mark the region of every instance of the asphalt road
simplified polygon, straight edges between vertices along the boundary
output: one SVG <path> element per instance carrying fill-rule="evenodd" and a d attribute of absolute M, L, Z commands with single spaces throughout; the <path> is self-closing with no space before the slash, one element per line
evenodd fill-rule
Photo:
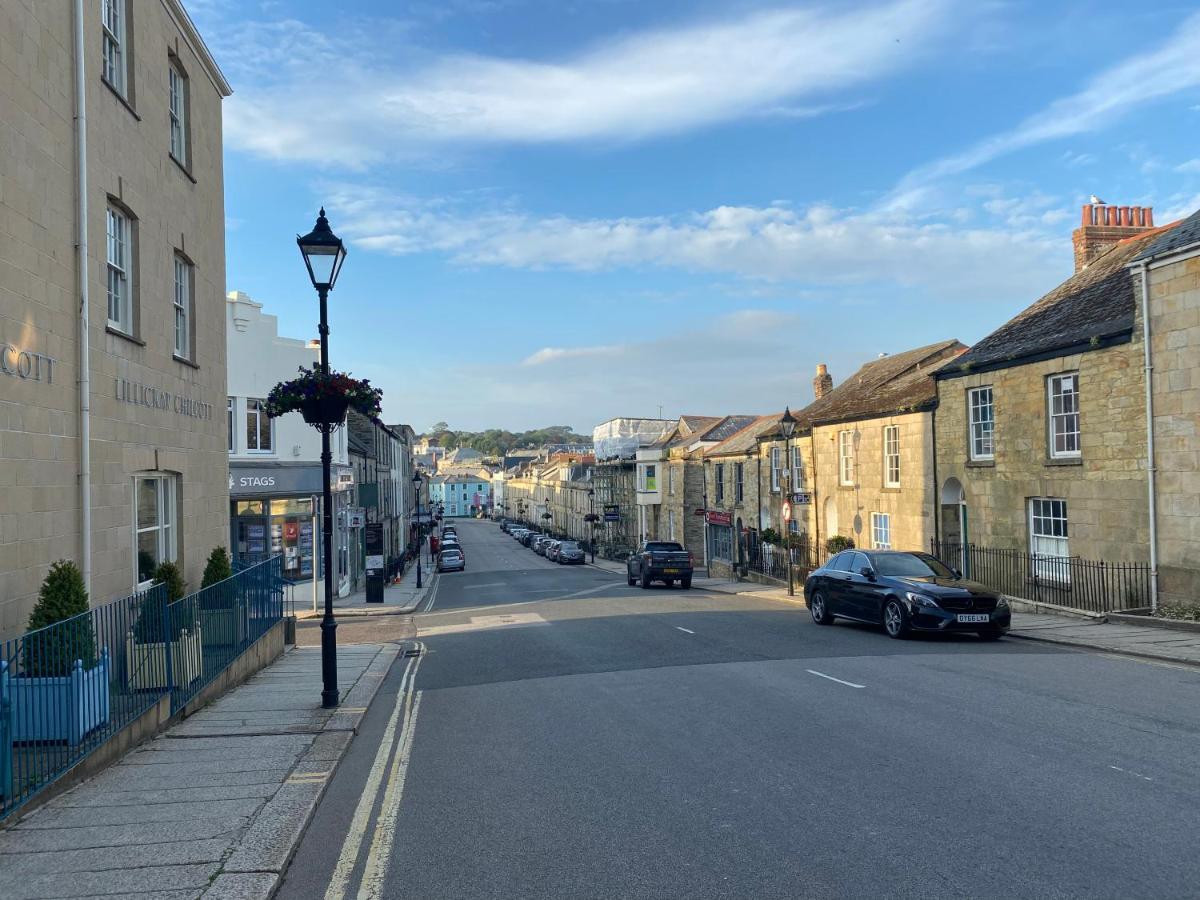
<path fill-rule="evenodd" d="M 627 588 L 621 576 L 588 567 L 560 568 L 535 556 L 486 522 L 460 525 L 469 569 L 440 577 L 431 611 L 416 616 L 420 654 L 397 663 L 338 771 L 286 877 L 279 896 L 388 898 L 1195 897 L 1200 891 L 1195 845 L 1200 805 L 1200 671 L 1011 641 L 987 645 L 971 637 L 890 641 L 879 630 L 846 624 L 820 629 L 800 606 L 701 591 Z"/>

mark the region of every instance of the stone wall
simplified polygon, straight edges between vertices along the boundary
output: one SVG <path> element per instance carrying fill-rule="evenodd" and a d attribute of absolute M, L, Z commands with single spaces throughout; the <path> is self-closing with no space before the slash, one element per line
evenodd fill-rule
<path fill-rule="evenodd" d="M 1189 256 L 1151 270 L 1151 345 L 1155 377 L 1153 383 L 1160 599 L 1163 603 L 1200 601 L 1200 408 L 1200 251 Z"/>
<path fill-rule="evenodd" d="M 936 415 L 938 480 L 942 506 L 940 527 L 944 537 L 956 537 L 958 509 L 952 502 L 956 484 L 961 484 L 966 504 L 968 540 L 984 547 L 1030 550 L 1029 499 L 1039 496 L 1066 499 L 1070 554 L 1097 561 L 1148 561 L 1148 537 L 1144 389 L 1141 341 L 1112 347 L 938 381 L 939 405 Z M 1082 454 L 1076 460 L 1053 459 L 1048 449 L 1047 378 L 1051 375 L 1078 371 Z M 989 385 L 993 388 L 995 460 L 975 463 L 968 458 L 967 391 Z"/>

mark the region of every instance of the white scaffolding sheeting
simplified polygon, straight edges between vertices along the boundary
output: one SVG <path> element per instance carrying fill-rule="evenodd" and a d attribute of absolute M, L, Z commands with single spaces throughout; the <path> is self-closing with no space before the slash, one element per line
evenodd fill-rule
<path fill-rule="evenodd" d="M 616 458 L 633 458 L 639 448 L 650 445 L 668 433 L 676 424 L 676 420 L 625 418 L 615 418 L 593 428 L 593 443 L 596 460 Z"/>

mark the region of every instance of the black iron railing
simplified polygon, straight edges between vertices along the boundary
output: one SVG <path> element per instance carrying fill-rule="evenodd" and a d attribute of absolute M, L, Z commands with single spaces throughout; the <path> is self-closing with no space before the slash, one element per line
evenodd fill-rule
<path fill-rule="evenodd" d="M 806 543 L 787 548 L 762 542 L 758 542 L 744 548 L 743 562 L 747 571 L 777 580 L 786 582 L 788 575 L 788 558 L 790 553 L 793 580 L 800 583 L 810 571 L 820 566 L 828 554 L 822 555 L 813 545 Z"/>
<path fill-rule="evenodd" d="M 1147 563 L 1094 561 L 1075 557 L 1062 557 L 1028 553 L 1018 550 L 981 547 L 977 545 L 932 540 L 930 553 L 946 564 L 961 571 L 964 576 L 1009 596 L 1093 612 L 1106 612 L 1150 606 L 1150 567 Z"/>

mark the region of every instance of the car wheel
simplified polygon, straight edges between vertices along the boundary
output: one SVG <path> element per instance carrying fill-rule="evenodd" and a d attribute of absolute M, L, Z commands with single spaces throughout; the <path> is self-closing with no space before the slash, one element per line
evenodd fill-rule
<path fill-rule="evenodd" d="M 692 586 L 692 576 L 685 576 L 680 582 L 682 589 L 686 590 L 690 590 Z"/>
<path fill-rule="evenodd" d="M 647 590 L 650 588 L 650 579 L 647 573 L 644 572 L 641 577 L 640 581 L 640 585 L 642 589 Z"/>
<path fill-rule="evenodd" d="M 636 582 L 632 574 L 631 575 L 627 568 L 627 582 L 628 586 L 634 586 Z"/>
<path fill-rule="evenodd" d="M 1004 636 L 1005 632 L 998 630 L 986 630 L 978 632 L 978 636 L 983 640 L 988 641 L 996 641 Z"/>
<path fill-rule="evenodd" d="M 885 604 L 883 616 L 884 626 L 889 637 L 900 640 L 908 635 L 910 627 L 907 611 L 898 599 L 890 598 Z"/>
<path fill-rule="evenodd" d="M 834 619 L 828 608 L 826 599 L 823 594 L 818 591 L 814 593 L 808 604 L 813 621 L 819 625 L 829 625 L 833 623 Z"/>

